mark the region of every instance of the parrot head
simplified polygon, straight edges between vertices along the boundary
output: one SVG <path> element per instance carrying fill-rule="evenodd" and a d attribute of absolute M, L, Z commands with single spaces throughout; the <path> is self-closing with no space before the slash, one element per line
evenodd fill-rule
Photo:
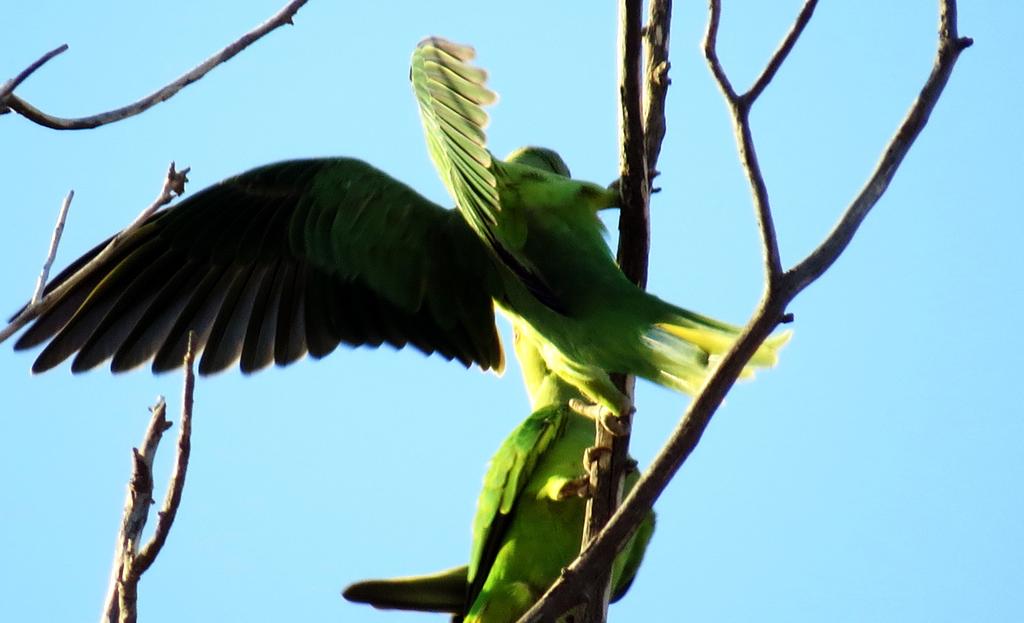
<path fill-rule="evenodd" d="M 518 149 L 509 154 L 506 160 L 513 163 L 529 166 L 569 178 L 571 174 L 569 168 L 558 153 L 550 149 L 532 146 L 526 146 Z"/>

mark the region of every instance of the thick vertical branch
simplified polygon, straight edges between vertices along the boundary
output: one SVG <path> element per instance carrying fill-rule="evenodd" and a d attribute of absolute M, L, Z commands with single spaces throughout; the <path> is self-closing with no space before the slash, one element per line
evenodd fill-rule
<path fill-rule="evenodd" d="M 620 166 L 620 192 L 622 203 L 619 222 L 618 262 L 626 276 L 640 287 L 646 287 L 650 238 L 648 200 L 650 187 L 648 177 L 649 169 L 647 161 L 644 123 L 642 109 L 642 76 L 641 72 L 642 50 L 642 2 L 638 0 L 620 0 L 619 59 L 619 84 L 620 118 L 619 122 Z"/>
<path fill-rule="evenodd" d="M 664 102 L 668 84 L 668 46 L 671 9 L 670 1 L 652 1 L 647 34 L 646 98 L 641 97 L 644 93 L 641 66 L 643 55 L 642 1 L 622 0 L 619 7 L 619 86 L 620 118 L 619 123 L 621 207 L 619 225 L 618 261 L 624 273 L 640 287 L 646 286 L 650 240 L 649 209 L 650 179 L 665 132 Z M 628 462 L 629 435 L 612 435 L 604 426 L 596 425 L 595 447 L 610 448 L 611 452 L 599 454 L 590 474 L 592 495 L 588 502 L 581 548 L 585 549 L 607 522 L 621 500 L 624 476 Z M 589 585 L 581 621 L 589 623 L 606 621 L 611 588 L 610 565 L 592 579 Z M 632 401 L 635 378 L 617 374 L 614 381 Z M 623 414 L 625 429 L 629 429 L 631 414 Z"/>

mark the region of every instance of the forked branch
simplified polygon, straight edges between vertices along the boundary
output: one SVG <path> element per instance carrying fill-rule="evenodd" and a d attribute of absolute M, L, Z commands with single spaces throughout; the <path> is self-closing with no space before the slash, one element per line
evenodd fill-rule
<path fill-rule="evenodd" d="M 184 363 L 185 375 L 176 457 L 162 508 L 158 513 L 154 533 L 143 546 L 142 535 L 153 501 L 153 463 L 163 433 L 173 425 L 165 418 L 166 404 L 161 396 L 151 410 L 152 416 L 139 450 L 133 448 L 133 467 L 117 542 L 109 586 L 100 623 L 135 623 L 137 616 L 138 583 L 142 576 L 152 565 L 167 539 L 181 501 L 190 453 L 191 426 L 195 378 L 193 370 L 193 335 L 190 331 Z"/>
<path fill-rule="evenodd" d="M 739 156 L 750 186 L 759 230 L 761 235 L 765 276 L 767 282 L 772 285 L 781 277 L 782 266 L 767 187 L 760 169 L 749 121 L 751 107 L 777 73 L 809 21 L 817 4 L 817 0 L 807 0 L 789 31 L 749 90 L 742 94 L 737 94 L 718 58 L 717 51 L 717 38 L 721 13 L 721 0 L 709 0 L 709 18 L 703 44 L 704 54 L 710 70 L 726 100 L 732 119 Z"/>

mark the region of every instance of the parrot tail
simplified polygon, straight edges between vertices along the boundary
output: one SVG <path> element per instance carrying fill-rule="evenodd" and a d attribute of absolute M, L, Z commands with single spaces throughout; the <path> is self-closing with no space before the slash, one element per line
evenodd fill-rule
<path fill-rule="evenodd" d="M 457 614 L 464 612 L 466 596 L 468 567 L 463 566 L 428 575 L 379 580 L 370 580 L 354 583 L 343 591 L 344 598 L 353 602 L 369 604 L 379 609 L 395 609 L 428 612 L 443 612 Z"/>
<path fill-rule="evenodd" d="M 659 372 L 659 377 L 651 380 L 693 396 L 699 391 L 711 369 L 731 347 L 741 332 L 741 328 L 680 309 L 670 322 L 657 322 L 644 334 L 643 339 L 652 356 L 652 360 Z M 753 378 L 755 369 L 775 366 L 777 362 L 778 351 L 788 342 L 793 332 L 788 330 L 766 339 L 750 359 L 741 373 L 741 378 Z"/>

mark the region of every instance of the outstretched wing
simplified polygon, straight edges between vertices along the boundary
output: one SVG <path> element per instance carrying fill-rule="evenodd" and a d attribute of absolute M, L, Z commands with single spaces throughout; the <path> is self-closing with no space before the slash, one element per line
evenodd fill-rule
<path fill-rule="evenodd" d="M 418 102 L 429 153 L 443 181 L 474 230 L 483 237 L 507 224 L 502 217 L 498 186 L 491 154 L 486 148 L 485 130 L 489 117 L 482 107 L 496 101 L 498 96 L 486 87 L 486 72 L 467 63 L 475 57 L 474 48 L 453 43 L 435 36 L 421 41 L 412 57 L 410 77 Z"/>
<path fill-rule="evenodd" d="M 288 161 L 258 168 L 216 184 L 154 215 L 130 235 L 108 261 L 90 269 L 84 279 L 27 329 L 14 347 L 22 350 L 49 341 L 32 368 L 36 372 L 50 369 L 73 355 L 72 371 L 85 371 L 112 357 L 111 370 L 119 372 L 152 360 L 154 372 L 181 366 L 189 331 L 195 331 L 202 373 L 221 371 L 239 361 L 243 372 L 293 362 L 307 352 L 318 359 L 334 350 L 338 344 L 404 347 L 408 342 L 423 351 L 486 369 L 502 369 L 503 356 L 494 321 L 492 297 L 498 295 L 502 284 L 491 257 L 457 211 L 441 208 L 376 168 L 358 160 L 338 158 Z M 106 246 L 104 242 L 75 262 L 49 284 L 48 292 L 80 270 Z"/>
<path fill-rule="evenodd" d="M 565 405 L 556 404 L 543 407 L 534 412 L 509 435 L 491 460 L 484 482 L 473 523 L 473 541 L 468 574 L 469 588 L 469 603 L 473 603 L 487 577 L 490 568 L 501 545 L 514 505 L 522 491 L 529 481 L 539 460 L 554 441 L 562 435 L 567 421 Z"/>
<path fill-rule="evenodd" d="M 487 73 L 483 70 L 468 63 L 476 56 L 473 48 L 431 36 L 420 42 L 412 56 L 410 78 L 418 103 L 429 153 L 443 181 L 469 225 L 500 262 L 508 268 L 539 301 L 559 312 L 565 307 L 544 280 L 519 252 L 526 240 L 527 224 L 524 216 L 515 212 L 510 202 L 502 203 L 501 163 L 487 150 L 485 131 L 489 117 L 482 107 L 496 102 L 498 96 L 486 87 Z"/>

